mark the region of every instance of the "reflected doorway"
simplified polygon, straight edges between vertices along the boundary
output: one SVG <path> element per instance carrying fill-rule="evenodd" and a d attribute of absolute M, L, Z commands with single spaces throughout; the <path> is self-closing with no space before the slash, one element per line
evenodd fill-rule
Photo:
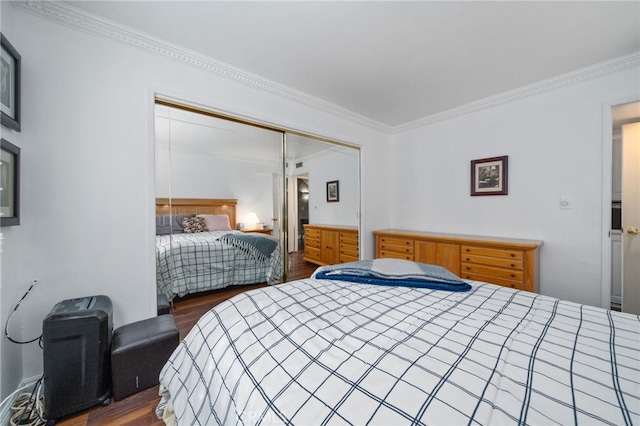
<path fill-rule="evenodd" d="M 297 244 L 296 251 L 304 251 L 304 225 L 309 224 L 309 190 L 308 177 L 304 176 L 297 176 L 297 198 L 298 232 Z"/>

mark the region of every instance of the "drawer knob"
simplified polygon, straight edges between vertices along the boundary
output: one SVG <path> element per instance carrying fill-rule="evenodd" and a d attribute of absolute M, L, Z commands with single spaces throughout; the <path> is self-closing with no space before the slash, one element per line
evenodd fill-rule
<path fill-rule="evenodd" d="M 515 288 L 515 284 L 510 284 L 511 289 L 512 288 Z"/>
<path fill-rule="evenodd" d="M 467 247 L 466 252 L 470 252 L 470 249 L 468 248 Z"/>
<path fill-rule="evenodd" d="M 511 267 L 515 267 L 515 264 L 511 264 Z"/>
<path fill-rule="evenodd" d="M 513 274 L 511 274 L 511 277 L 515 278 L 515 275 Z"/>
<path fill-rule="evenodd" d="M 510 254 L 511 257 L 515 257 L 515 254 L 513 253 Z"/>
<path fill-rule="evenodd" d="M 466 269 L 467 270 L 471 270 L 471 268 L 467 266 Z"/>
<path fill-rule="evenodd" d="M 466 258 L 466 261 L 470 261 L 470 258 Z"/>

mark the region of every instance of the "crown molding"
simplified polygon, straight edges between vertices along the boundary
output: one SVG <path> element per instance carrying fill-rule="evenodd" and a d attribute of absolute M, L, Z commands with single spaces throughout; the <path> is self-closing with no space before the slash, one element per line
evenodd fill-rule
<path fill-rule="evenodd" d="M 511 102 L 517 100 L 547 92 L 609 74 L 625 70 L 632 67 L 640 66 L 640 51 L 634 53 L 603 62 L 568 73 L 525 86 L 445 111 L 422 118 L 417 120 L 393 127 L 392 134 L 396 134 L 428 125 Z"/>
<path fill-rule="evenodd" d="M 14 7 L 69 27 L 142 49 L 148 52 L 186 63 L 227 78 L 237 83 L 256 89 L 268 92 L 388 134 L 396 134 L 486 109 L 517 100 L 536 95 L 640 65 L 640 51 L 532 84 L 403 124 L 395 126 L 389 126 L 333 104 L 213 59 L 206 56 L 99 17 L 63 2 L 34 0 L 11 0 Z"/>
<path fill-rule="evenodd" d="M 199 53 L 132 29 L 84 11 L 65 2 L 32 0 L 12 0 L 12 4 L 17 8 L 24 11 L 75 29 L 96 35 L 131 46 L 145 50 L 150 53 L 162 56 L 194 66 L 227 78 L 249 87 L 268 92 L 293 101 L 318 109 L 347 120 L 390 134 L 393 127 L 381 123 L 346 109 L 240 69 L 234 67 Z"/>

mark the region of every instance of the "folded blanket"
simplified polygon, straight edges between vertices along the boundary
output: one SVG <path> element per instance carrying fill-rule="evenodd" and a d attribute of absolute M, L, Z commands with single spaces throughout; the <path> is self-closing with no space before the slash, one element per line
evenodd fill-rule
<path fill-rule="evenodd" d="M 319 267 L 310 278 L 339 280 L 360 283 L 393 286 L 416 287 L 452 291 L 467 291 L 471 289 L 470 285 L 443 267 L 399 259 L 382 258 L 381 259 L 366 260 Z"/>
<path fill-rule="evenodd" d="M 226 243 L 245 251 L 254 256 L 258 260 L 263 262 L 268 260 L 278 245 L 278 240 L 273 237 L 258 233 L 230 233 L 220 237 L 219 241 Z"/>

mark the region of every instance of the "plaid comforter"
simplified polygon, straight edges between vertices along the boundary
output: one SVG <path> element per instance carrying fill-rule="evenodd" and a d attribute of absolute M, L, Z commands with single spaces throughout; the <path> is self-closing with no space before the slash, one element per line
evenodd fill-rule
<path fill-rule="evenodd" d="M 207 312 L 171 356 L 160 375 L 161 400 L 157 414 L 173 409 L 179 425 L 252 424 L 322 425 L 326 424 L 383 425 L 422 424 L 452 425 L 475 424 L 598 424 L 621 425 L 640 424 L 640 318 L 494 285 L 472 282 L 470 292 L 457 292 L 308 279 L 242 293 Z"/>
<path fill-rule="evenodd" d="M 156 269 L 158 292 L 165 295 L 170 300 L 177 296 L 223 288 L 230 285 L 247 284 L 266 282 L 270 284 L 280 283 L 282 273 L 282 256 L 279 243 L 269 257 L 262 256 L 258 257 L 246 250 L 220 240 L 221 237 L 231 233 L 228 231 L 214 231 L 210 232 L 156 236 Z"/>

